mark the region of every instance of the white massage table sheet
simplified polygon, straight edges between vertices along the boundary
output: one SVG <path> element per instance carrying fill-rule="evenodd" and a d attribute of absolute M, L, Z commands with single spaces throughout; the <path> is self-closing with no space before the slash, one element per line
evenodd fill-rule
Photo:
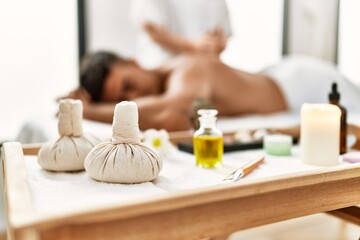
<path fill-rule="evenodd" d="M 70 212 L 76 210 L 97 208 L 110 204 L 129 203 L 147 199 L 153 197 L 158 197 L 177 192 L 189 190 L 195 190 L 223 184 L 235 184 L 232 182 L 224 182 L 221 180 L 236 169 L 264 153 L 264 150 L 241 151 L 224 154 L 223 161 L 223 167 L 218 169 L 203 169 L 195 166 L 195 156 L 184 152 L 174 149 L 164 160 L 163 168 L 159 175 L 154 181 L 140 184 L 112 184 L 99 182 L 90 178 L 85 171 L 73 173 L 61 173 L 51 172 L 44 170 L 38 165 L 36 156 L 25 156 L 27 178 L 35 210 L 41 213 L 48 215 Z M 298 146 L 293 147 L 292 156 L 278 157 L 267 155 L 264 163 L 236 184 L 241 184 L 249 181 L 263 179 L 264 181 L 270 177 L 299 172 L 304 172 L 319 168 L 319 167 L 303 164 L 300 159 Z"/>

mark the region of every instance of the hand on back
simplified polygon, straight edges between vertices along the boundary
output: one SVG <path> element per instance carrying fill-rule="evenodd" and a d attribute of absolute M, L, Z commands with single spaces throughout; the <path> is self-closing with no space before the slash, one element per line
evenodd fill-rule
<path fill-rule="evenodd" d="M 216 28 L 212 30 L 205 33 L 194 43 L 195 45 L 195 49 L 199 52 L 207 54 L 211 54 L 218 55 L 225 49 L 227 40 L 225 36 L 224 31 L 220 28 Z"/>

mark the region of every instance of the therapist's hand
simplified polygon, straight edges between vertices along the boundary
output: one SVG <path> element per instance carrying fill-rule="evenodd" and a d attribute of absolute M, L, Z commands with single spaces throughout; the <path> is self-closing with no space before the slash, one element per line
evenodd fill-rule
<path fill-rule="evenodd" d="M 225 36 L 224 31 L 220 28 L 216 28 L 203 34 L 197 42 L 195 42 L 195 47 L 197 50 L 197 52 L 218 55 L 225 49 L 227 40 Z"/>
<path fill-rule="evenodd" d="M 197 51 L 202 53 L 218 55 L 225 49 L 227 40 L 224 33 L 222 29 L 218 28 L 217 28 L 203 34 L 198 41 L 195 42 L 195 47 Z"/>

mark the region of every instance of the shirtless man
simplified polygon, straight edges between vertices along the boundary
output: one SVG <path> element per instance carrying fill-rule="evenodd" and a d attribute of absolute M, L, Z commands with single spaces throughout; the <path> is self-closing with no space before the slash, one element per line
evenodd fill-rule
<path fill-rule="evenodd" d="M 219 112 L 219 116 L 230 116 L 251 113 L 259 113 L 263 114 L 286 110 L 287 104 L 278 86 L 270 78 L 260 74 L 252 74 L 233 69 L 222 63 L 216 58 L 206 57 L 202 55 L 184 55 L 173 59 L 161 67 L 153 70 L 145 70 L 132 61 L 125 60 L 111 53 L 99 52 L 85 58 L 81 67 L 81 88 L 70 93 L 67 97 L 82 99 L 84 106 L 84 118 L 111 123 L 115 104 L 123 100 L 130 100 L 137 103 L 139 111 L 139 125 L 142 130 L 150 128 L 165 129 L 169 131 L 191 129 L 190 115 L 192 103 L 199 98 L 209 101 Z"/>

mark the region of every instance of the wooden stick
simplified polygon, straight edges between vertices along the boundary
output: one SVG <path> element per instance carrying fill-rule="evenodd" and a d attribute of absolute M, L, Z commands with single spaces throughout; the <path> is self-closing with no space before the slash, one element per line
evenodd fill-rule
<path fill-rule="evenodd" d="M 265 156 L 261 156 L 252 161 L 247 164 L 241 168 L 243 170 L 244 174 L 245 177 L 248 174 L 262 163 L 264 162 Z"/>
<path fill-rule="evenodd" d="M 230 180 L 234 181 L 237 181 L 244 177 L 248 174 L 263 162 L 264 162 L 265 156 L 261 156 L 249 162 L 243 166 L 233 172 L 229 175 L 222 180 L 224 181 Z"/>

